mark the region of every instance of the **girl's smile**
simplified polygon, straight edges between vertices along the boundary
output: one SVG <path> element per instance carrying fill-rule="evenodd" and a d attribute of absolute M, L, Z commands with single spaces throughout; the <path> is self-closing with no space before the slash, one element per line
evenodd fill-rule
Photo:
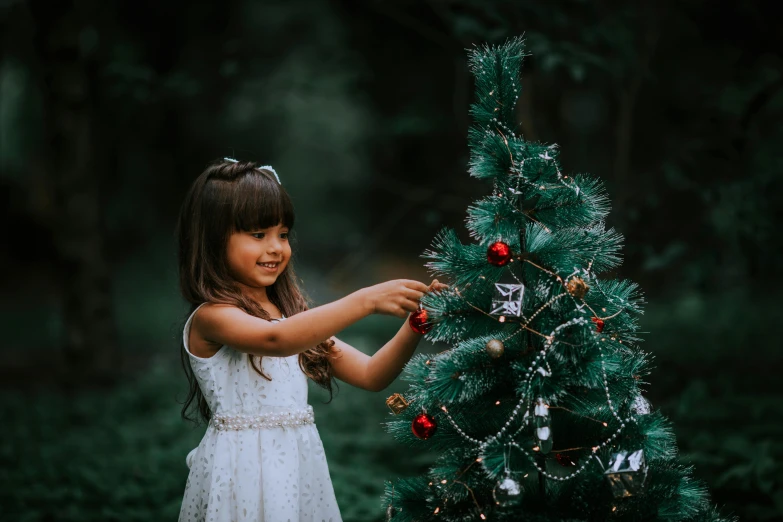
<path fill-rule="evenodd" d="M 227 260 L 231 274 L 249 293 L 262 301 L 266 300 L 266 287 L 272 285 L 285 269 L 291 256 L 291 247 L 288 240 L 289 228 L 281 224 L 267 228 L 248 231 L 236 231 L 230 235 L 227 247 Z"/>

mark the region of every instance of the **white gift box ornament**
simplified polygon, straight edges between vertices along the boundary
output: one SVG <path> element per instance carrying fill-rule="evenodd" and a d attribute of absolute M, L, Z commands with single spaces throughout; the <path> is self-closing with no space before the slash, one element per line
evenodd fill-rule
<path fill-rule="evenodd" d="M 491 308 L 490 314 L 494 315 L 511 316 L 519 317 L 521 314 L 524 295 L 524 284 L 508 284 L 496 283 Z"/>
<path fill-rule="evenodd" d="M 615 498 L 629 497 L 637 494 L 642 491 L 648 472 L 648 467 L 645 461 L 643 450 L 640 449 L 632 453 L 625 451 L 612 454 L 608 467 L 604 473 L 609 483 Z"/>

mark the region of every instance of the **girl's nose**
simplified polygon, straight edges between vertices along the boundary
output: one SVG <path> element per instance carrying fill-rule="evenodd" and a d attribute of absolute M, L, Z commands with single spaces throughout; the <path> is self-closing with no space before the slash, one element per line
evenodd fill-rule
<path fill-rule="evenodd" d="M 282 249 L 282 242 L 278 239 L 272 239 L 268 244 L 268 245 L 267 249 L 269 253 L 273 253 L 280 252 Z"/>

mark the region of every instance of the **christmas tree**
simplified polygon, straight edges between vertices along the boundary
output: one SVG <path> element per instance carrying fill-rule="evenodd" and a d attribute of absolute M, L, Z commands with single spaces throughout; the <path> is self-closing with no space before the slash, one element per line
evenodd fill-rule
<path fill-rule="evenodd" d="M 468 62 L 475 79 L 475 102 L 470 109 L 474 121 L 469 133 L 470 175 L 492 183 L 491 193 L 468 208 L 467 227 L 475 243 L 463 244 L 453 229 L 442 229 L 424 254 L 430 271 L 449 282 L 448 290 L 424 295 L 421 310 L 410 317 L 411 327 L 450 347 L 434 356 L 419 353 L 406 365 L 405 376 L 412 386 L 386 401 L 396 414 L 386 427 L 398 440 L 440 452 L 437 460 L 425 476 L 387 481 L 382 501 L 389 521 L 557 520 L 724 520 L 710 502 L 706 487 L 691 476 L 691 469 L 678 461 L 676 443 L 670 422 L 643 397 L 644 378 L 649 372 L 650 356 L 639 348 L 638 320 L 645 299 L 632 281 L 601 278 L 601 274 L 620 265 L 621 235 L 604 224 L 611 205 L 601 181 L 588 175 L 565 176 L 559 167 L 557 146 L 525 141 L 516 131 L 515 107 L 521 91 L 520 70 L 524 55 L 524 41 L 518 37 L 500 45 L 471 49 Z"/>

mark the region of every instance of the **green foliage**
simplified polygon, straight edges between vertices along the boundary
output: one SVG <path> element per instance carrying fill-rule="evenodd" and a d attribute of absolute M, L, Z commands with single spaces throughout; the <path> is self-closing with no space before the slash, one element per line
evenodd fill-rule
<path fill-rule="evenodd" d="M 110 393 L 91 391 L 74 394 L 44 393 L 31 399 L 7 392 L 3 394 L 1 413 L 6 419 L 18 419 L 6 427 L 0 462 L 2 488 L 0 503 L 9 520 L 53 520 L 72 521 L 107 520 L 143 520 L 176 518 L 184 489 L 185 470 L 184 455 L 198 443 L 201 430 L 188 429 L 179 418 L 179 408 L 173 397 L 182 390 L 179 371 L 168 365 L 154 365 L 150 372 Z"/>

